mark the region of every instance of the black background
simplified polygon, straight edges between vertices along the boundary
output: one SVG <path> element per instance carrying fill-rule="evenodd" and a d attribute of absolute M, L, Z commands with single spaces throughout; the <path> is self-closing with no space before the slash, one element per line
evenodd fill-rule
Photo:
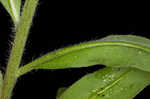
<path fill-rule="evenodd" d="M 133 20 L 126 17 L 122 17 L 117 15 L 113 12 L 114 13 L 103 11 L 107 13 L 102 13 L 103 9 L 99 8 L 99 6 L 95 6 L 92 10 L 90 5 L 84 5 L 84 8 L 82 5 L 74 6 L 72 4 L 66 5 L 59 3 L 54 3 L 49 0 L 44 0 L 39 3 L 30 33 L 28 39 L 27 43 L 21 64 L 22 65 L 27 63 L 47 53 L 56 49 L 64 47 L 70 45 L 79 43 L 85 41 L 99 39 L 108 35 L 113 34 L 120 34 L 124 35 L 129 34 L 143 36 L 150 38 L 150 25 L 138 23 L 137 21 L 134 22 Z M 96 65 L 96 66 L 85 68 L 76 69 L 54 70 L 34 70 L 18 79 L 16 86 L 13 92 L 12 99 L 55 99 L 56 93 L 58 88 L 65 86 L 69 86 L 80 78 L 84 75 L 88 73 L 93 72 L 98 69 L 102 67 L 102 65 Z M 6 66 L 10 50 L 10 43 L 12 40 L 14 33 L 11 32 L 13 28 L 12 22 L 9 16 L 2 6 L 0 4 L 0 68 L 4 71 Z M 148 93 L 150 89 L 148 86 L 134 99 L 148 99 L 150 96 Z M 97 11 L 97 8 L 102 9 Z"/>

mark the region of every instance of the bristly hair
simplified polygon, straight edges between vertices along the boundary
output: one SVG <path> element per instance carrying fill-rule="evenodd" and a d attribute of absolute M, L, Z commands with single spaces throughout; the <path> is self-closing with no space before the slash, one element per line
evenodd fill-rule
<path fill-rule="evenodd" d="M 13 44 L 15 32 L 14 34 L 15 31 L 14 28 L 11 29 L 12 31 L 9 36 L 9 38 L 7 42 L 7 44 L 8 46 L 6 50 L 6 54 L 5 59 L 7 63 L 5 64 L 8 64 L 8 62 L 10 55 Z"/>

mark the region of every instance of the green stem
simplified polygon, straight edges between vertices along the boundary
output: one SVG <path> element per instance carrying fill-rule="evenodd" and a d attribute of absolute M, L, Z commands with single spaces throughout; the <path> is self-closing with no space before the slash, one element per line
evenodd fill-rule
<path fill-rule="evenodd" d="M 17 28 L 16 34 L 13 46 L 11 52 L 10 57 L 9 59 L 7 68 L 3 83 L 2 90 L 0 94 L 0 99 L 10 99 L 11 93 L 15 85 L 17 78 L 17 76 L 16 76 L 18 72 L 19 65 L 21 60 L 24 49 L 24 48 L 26 41 L 29 31 L 30 27 L 32 21 L 36 6 L 37 6 L 38 0 L 26 0 L 23 10 L 23 11 L 20 22 Z"/>

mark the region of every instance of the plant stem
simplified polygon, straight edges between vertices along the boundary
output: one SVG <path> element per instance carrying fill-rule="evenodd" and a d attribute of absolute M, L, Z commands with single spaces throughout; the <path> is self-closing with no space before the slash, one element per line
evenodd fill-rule
<path fill-rule="evenodd" d="M 11 95 L 11 93 L 15 85 L 17 78 L 18 69 L 19 67 L 22 56 L 24 49 L 24 48 L 26 41 L 29 31 L 30 27 L 34 14 L 36 6 L 37 6 L 38 0 L 26 0 L 23 10 L 23 11 L 20 22 L 16 30 L 16 35 L 14 40 L 14 44 L 13 44 L 10 56 L 8 63 L 7 69 L 6 72 L 3 83 L 2 90 L 0 94 L 0 99 L 10 99 Z"/>

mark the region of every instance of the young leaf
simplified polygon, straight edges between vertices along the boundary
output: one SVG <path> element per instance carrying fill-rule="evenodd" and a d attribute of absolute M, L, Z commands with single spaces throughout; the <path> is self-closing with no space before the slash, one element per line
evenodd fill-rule
<path fill-rule="evenodd" d="M 0 1 L 8 12 L 12 18 L 15 24 L 17 24 L 19 22 L 20 16 L 20 10 L 21 4 L 21 0 L 0 0 Z"/>
<path fill-rule="evenodd" d="M 61 99 L 132 99 L 143 89 L 148 85 L 150 84 L 150 73 L 148 72 L 141 71 L 137 69 L 126 68 L 122 69 L 112 68 L 106 67 L 108 68 L 101 69 L 93 73 L 87 75 L 83 77 L 69 88 L 58 98 Z"/>
<path fill-rule="evenodd" d="M 128 35 L 116 35 L 114 36 L 109 36 L 100 40 L 93 41 L 89 42 L 87 42 L 72 46 L 52 52 L 46 55 L 35 60 L 28 64 L 23 67 L 20 68 L 20 73 L 19 75 L 23 74 L 33 69 L 54 69 L 69 68 L 73 68 L 91 66 L 97 64 L 103 64 L 107 66 L 116 67 L 133 67 L 146 71 L 150 71 L 150 40 L 149 40 L 145 38 L 136 36 Z"/>

